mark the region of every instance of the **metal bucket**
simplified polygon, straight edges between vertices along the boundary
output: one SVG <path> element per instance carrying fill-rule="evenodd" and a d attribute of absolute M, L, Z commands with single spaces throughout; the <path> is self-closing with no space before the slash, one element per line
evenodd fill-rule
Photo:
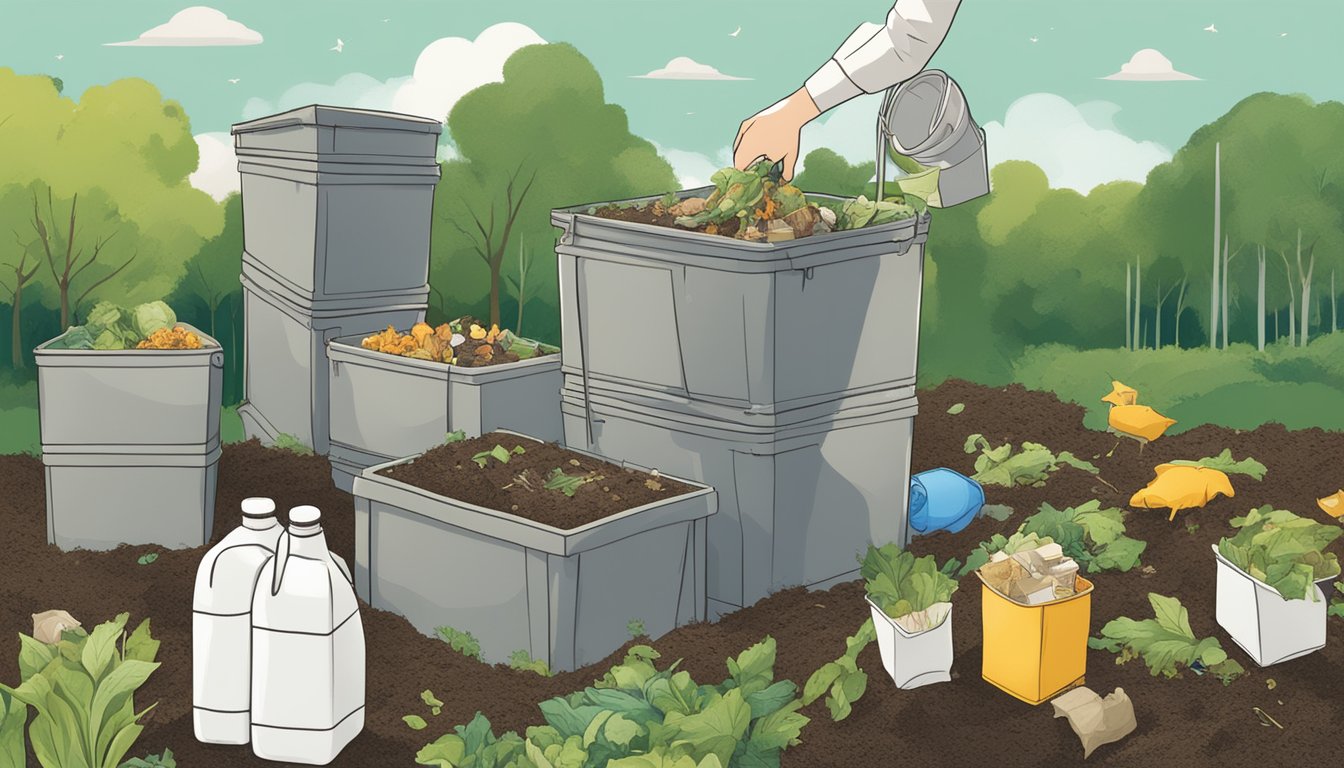
<path fill-rule="evenodd" d="M 877 120 L 877 186 L 878 200 L 884 197 L 887 148 L 916 161 L 930 170 L 907 177 L 899 182 L 903 191 L 922 196 L 931 207 L 950 207 L 987 194 L 990 190 L 984 132 L 973 119 L 964 94 L 956 82 L 941 70 L 926 70 L 887 91 Z"/>

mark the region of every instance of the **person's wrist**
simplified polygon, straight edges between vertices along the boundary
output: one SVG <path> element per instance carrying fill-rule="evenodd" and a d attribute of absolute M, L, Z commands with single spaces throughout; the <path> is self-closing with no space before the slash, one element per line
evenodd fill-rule
<path fill-rule="evenodd" d="M 796 91 L 788 98 L 789 112 L 796 117 L 800 126 L 805 124 L 819 116 L 821 112 L 805 85 Z"/>

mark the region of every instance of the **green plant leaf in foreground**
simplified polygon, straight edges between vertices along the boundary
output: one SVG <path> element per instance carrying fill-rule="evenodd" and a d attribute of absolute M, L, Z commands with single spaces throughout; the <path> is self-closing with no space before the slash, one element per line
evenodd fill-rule
<path fill-rule="evenodd" d="M 26 753 L 24 729 L 27 721 L 28 707 L 5 688 L 0 685 L 0 768 L 24 768 Z"/>
<path fill-rule="evenodd" d="M 1197 639 L 1189 624 L 1188 611 L 1176 598 L 1150 593 L 1149 600 L 1155 617 L 1137 621 L 1126 617 L 1120 617 L 1109 622 L 1103 627 L 1100 638 L 1089 638 L 1088 647 L 1118 653 L 1127 650 L 1116 662 L 1120 663 L 1133 656 L 1142 657 L 1151 674 L 1174 678 L 1180 675 L 1181 668 L 1191 668 L 1197 664 L 1227 682 L 1245 672 L 1238 663 L 1229 658 L 1216 637 Z"/>
<path fill-rule="evenodd" d="M 857 632 L 846 639 L 846 652 L 837 659 L 824 665 L 810 676 L 804 687 L 801 705 L 806 707 L 829 691 L 826 704 L 834 722 L 847 718 L 852 711 L 852 707 L 866 692 L 867 674 L 857 666 L 857 659 L 862 650 L 876 640 L 876 632 L 871 616 L 862 624 Z"/>
<path fill-rule="evenodd" d="M 144 758 L 133 758 L 122 763 L 118 768 L 176 768 L 177 764 L 171 749 L 165 749 L 161 756 L 157 754 L 153 754 L 149 755 Z"/>
<path fill-rule="evenodd" d="M 1285 599 L 1316 599 L 1315 581 L 1341 574 L 1341 568 L 1337 555 L 1324 550 L 1344 533 L 1344 529 L 1334 525 L 1325 525 L 1285 510 L 1275 510 L 1267 504 L 1231 521 L 1231 525 L 1239 530 L 1232 538 L 1222 537 L 1218 544 L 1219 553 L 1233 565 L 1274 589 Z"/>
<path fill-rule="evenodd" d="M 1338 581 L 1333 583 L 1333 588 L 1341 594 L 1331 597 L 1330 604 L 1327 610 L 1328 615 L 1337 617 L 1344 618 L 1344 584 Z"/>
<path fill-rule="evenodd" d="M 1233 460 L 1230 449 L 1224 449 L 1217 457 L 1206 457 L 1197 461 L 1177 460 L 1168 462 L 1175 465 L 1190 466 L 1200 466 L 1218 470 L 1228 474 L 1243 474 L 1262 481 L 1267 472 L 1265 465 L 1251 457 L 1238 461 Z"/>

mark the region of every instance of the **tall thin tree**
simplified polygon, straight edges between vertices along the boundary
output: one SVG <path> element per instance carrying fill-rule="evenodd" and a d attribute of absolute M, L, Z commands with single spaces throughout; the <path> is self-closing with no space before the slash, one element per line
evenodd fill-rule
<path fill-rule="evenodd" d="M 1213 251 L 1213 263 L 1211 279 L 1210 318 L 1209 326 L 1210 348 L 1217 348 L 1218 344 L 1217 334 L 1219 322 L 1220 269 L 1221 207 L 1221 155 L 1220 142 L 1215 142 L 1215 150 Z"/>
<path fill-rule="evenodd" d="M 1258 265 L 1257 269 L 1258 273 L 1257 278 L 1258 285 L 1257 296 L 1257 349 L 1262 352 L 1265 348 L 1266 322 L 1265 312 L 1266 256 L 1266 249 L 1264 245 L 1259 245 L 1257 255 Z"/>
<path fill-rule="evenodd" d="M 12 367 L 16 370 L 21 370 L 25 367 L 21 317 L 22 312 L 24 287 L 36 275 L 41 265 L 41 260 L 35 258 L 31 269 L 26 268 L 31 243 L 25 243 L 16 231 L 15 237 L 19 247 L 19 257 L 17 261 L 2 265 L 14 271 L 14 284 L 13 288 L 1 281 L 0 286 L 6 289 L 10 296 L 11 308 L 11 357 Z"/>

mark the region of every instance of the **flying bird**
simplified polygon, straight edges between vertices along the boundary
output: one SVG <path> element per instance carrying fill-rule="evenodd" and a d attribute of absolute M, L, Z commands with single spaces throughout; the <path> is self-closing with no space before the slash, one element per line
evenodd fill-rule
<path fill-rule="evenodd" d="M 390 18 L 386 18 L 382 19 L 383 24 L 384 23 L 390 22 Z"/>
<path fill-rule="evenodd" d="M 735 38 L 739 36 L 742 30 L 742 26 L 739 26 L 735 32 L 731 33 L 730 32 L 730 36 Z"/>
<path fill-rule="evenodd" d="M 1037 43 L 1039 38 L 1034 36 L 1029 38 L 1031 43 Z"/>
<path fill-rule="evenodd" d="M 1281 34 L 1280 32 L 1280 37 L 1285 37 L 1289 34 L 1286 32 L 1282 32 Z"/>
<path fill-rule="evenodd" d="M 58 60 L 63 60 L 64 56 L 63 54 L 58 54 L 54 57 Z"/>
<path fill-rule="evenodd" d="M 335 45 L 330 50 L 340 53 L 343 52 L 344 43 L 342 39 L 338 38 Z"/>
<path fill-rule="evenodd" d="M 1204 28 L 1204 31 L 1212 32 L 1216 33 L 1218 31 L 1214 24 L 1210 24 L 1210 25 Z"/>
<path fill-rule="evenodd" d="M 231 78 L 226 81 L 230 83 L 231 84 L 236 84 L 241 81 L 240 80 L 239 78 Z"/>

